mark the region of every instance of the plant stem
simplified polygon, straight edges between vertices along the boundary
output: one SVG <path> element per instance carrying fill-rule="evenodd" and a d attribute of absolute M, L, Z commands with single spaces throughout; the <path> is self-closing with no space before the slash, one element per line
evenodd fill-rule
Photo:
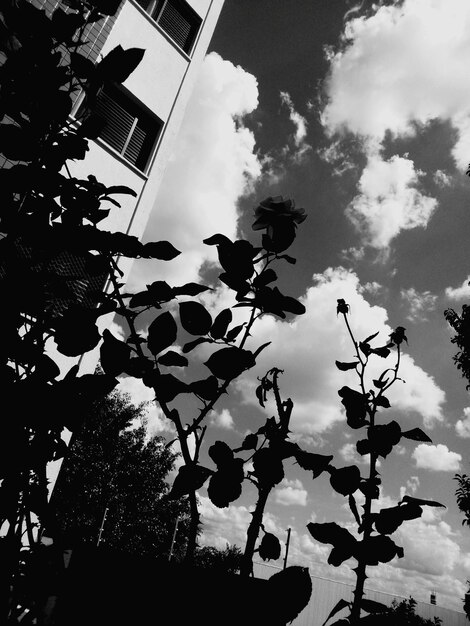
<path fill-rule="evenodd" d="M 264 510 L 269 494 L 272 488 L 271 486 L 260 488 L 258 500 L 247 532 L 247 540 L 240 570 L 240 575 L 247 577 L 253 575 L 253 557 L 257 540 L 259 535 L 259 531 L 262 523 Z"/>

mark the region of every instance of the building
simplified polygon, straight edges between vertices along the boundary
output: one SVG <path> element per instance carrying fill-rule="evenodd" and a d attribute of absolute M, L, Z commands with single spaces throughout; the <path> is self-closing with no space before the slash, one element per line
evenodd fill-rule
<path fill-rule="evenodd" d="M 322 626 L 330 612 L 340 599 L 344 599 L 349 602 L 353 600 L 354 585 L 311 575 L 312 581 L 312 594 L 309 604 L 292 622 L 292 626 Z M 430 602 L 417 601 L 415 610 L 416 614 L 426 619 L 440 618 L 444 626 L 465 626 L 469 623 L 464 613 L 439 606 L 438 597 L 436 603 Z M 399 602 L 405 598 L 391 594 L 372 590 L 365 588 L 365 598 L 390 606 L 395 599 Z M 268 579 L 282 568 L 260 562 L 254 564 L 254 573 L 256 577 Z M 348 611 L 344 609 L 335 615 L 333 620 L 328 621 L 328 626 L 337 620 L 348 615 Z M 436 595 L 431 592 L 430 599 L 433 594 L 436 602 Z"/>
<path fill-rule="evenodd" d="M 116 230 L 141 237 L 154 205 L 156 195 L 200 67 L 206 52 L 223 5 L 224 0 L 123 0 L 116 14 L 92 25 L 84 36 L 88 42 L 80 51 L 94 62 L 120 44 L 124 49 L 137 47 L 145 50 L 143 60 L 122 86 L 107 89 L 99 95 L 96 111 L 106 122 L 99 138 L 89 144 L 89 151 L 84 161 L 78 161 L 69 165 L 72 175 L 81 178 L 93 173 L 105 185 L 125 185 L 137 192 L 137 197 L 120 196 L 121 209 L 111 211 L 110 216 L 99 225 L 106 230 Z M 52 13 L 59 4 L 59 0 L 31 0 L 36 6 Z M 79 96 L 72 113 L 77 115 L 82 101 Z M 120 268 L 128 274 L 130 262 Z"/>

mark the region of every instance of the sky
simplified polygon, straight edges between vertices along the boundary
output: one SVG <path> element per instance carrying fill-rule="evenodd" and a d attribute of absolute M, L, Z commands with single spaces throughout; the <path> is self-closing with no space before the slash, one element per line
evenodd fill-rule
<path fill-rule="evenodd" d="M 242 377 L 210 417 L 205 449 L 219 438 L 236 447 L 246 433 L 258 429 L 273 409 L 261 410 L 254 395 L 257 378 L 273 365 L 283 370 L 281 393 L 293 400 L 292 434 L 306 450 L 333 455 L 337 467 L 359 462 L 362 473 L 367 471 L 354 449 L 358 433 L 347 428 L 337 389 L 355 383 L 354 374 L 337 370 L 335 360 L 351 361 L 354 354 L 344 325 L 336 313 L 336 298 L 344 298 L 351 306 L 350 323 L 359 340 L 377 331 L 385 342 L 393 327 L 405 326 L 408 339 L 400 372 L 404 382 L 397 382 L 389 395 L 392 407 L 382 414 L 385 421 L 398 420 L 404 429 L 423 427 L 432 439 L 432 445 L 404 440 L 380 466 L 383 482 L 378 506 L 392 506 L 405 494 L 444 503 L 447 509 L 428 508 L 421 519 L 405 523 L 393 537 L 405 550 L 405 557 L 369 570 L 369 587 L 425 601 L 435 589 L 439 605 L 460 610 L 470 572 L 470 534 L 455 503 L 455 475 L 469 470 L 470 402 L 464 380 L 451 361 L 455 350 L 443 311 L 470 301 L 470 261 L 468 254 L 470 179 L 464 175 L 470 158 L 470 3 L 466 0 L 408 0 L 373 3 L 337 0 L 227 0 L 201 70 L 145 235 L 145 240 L 169 239 L 183 254 L 169 264 L 136 261 L 129 282 L 135 290 L 159 278 L 176 285 L 189 280 L 203 281 L 215 261 L 214 250 L 200 242 L 216 232 L 257 241 L 251 229 L 253 210 L 259 200 L 279 194 L 290 197 L 309 214 L 290 253 L 298 262 L 280 272 L 280 290 L 302 300 L 307 314 L 288 321 L 268 316 L 257 321 L 251 346 L 271 341 L 253 370 Z M 326 563 L 330 547 L 315 542 L 305 527 L 309 521 L 354 524 L 343 497 L 333 492 L 325 476 L 314 480 L 297 466 L 286 466 L 286 478 L 275 490 L 268 505 L 264 525 L 284 542 L 288 527 L 292 528 L 289 564 L 309 565 L 311 573 L 340 581 L 353 580 L 350 561 L 335 569 Z M 255 495 L 248 485 L 241 498 L 223 510 L 212 506 L 203 487 L 200 492 L 204 526 L 203 543 L 224 547 L 227 542 L 242 546 Z M 228 304 L 230 296 L 221 288 L 204 300 L 216 312 Z M 149 399 L 149 390 L 126 378 L 121 386 L 137 399 Z M 168 425 L 152 408 L 150 424 L 154 432 L 173 438 Z M 202 347 L 196 354 L 201 364 L 209 354 Z"/>

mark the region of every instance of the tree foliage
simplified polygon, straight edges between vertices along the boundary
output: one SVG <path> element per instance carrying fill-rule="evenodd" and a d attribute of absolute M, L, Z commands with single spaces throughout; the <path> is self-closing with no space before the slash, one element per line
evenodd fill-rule
<path fill-rule="evenodd" d="M 175 558 L 182 552 L 187 534 L 189 515 L 189 505 L 186 498 L 179 500 L 166 498 L 169 488 L 167 480 L 177 457 L 159 436 L 147 437 L 145 406 L 134 406 L 125 395 L 116 392 L 96 403 L 69 451 L 54 492 L 52 504 L 63 544 L 70 546 L 78 542 L 94 545 L 100 544 L 135 555 L 168 557 L 175 525 L 178 519 L 178 531 L 173 549 Z"/>
<path fill-rule="evenodd" d="M 463 377 L 467 379 L 467 389 L 470 389 L 470 305 L 463 304 L 461 314 L 458 314 L 455 310 L 450 308 L 446 310 L 444 314 L 447 322 L 456 333 L 450 341 L 457 346 L 458 352 L 454 355 L 453 360 L 457 367 L 461 372 Z"/>

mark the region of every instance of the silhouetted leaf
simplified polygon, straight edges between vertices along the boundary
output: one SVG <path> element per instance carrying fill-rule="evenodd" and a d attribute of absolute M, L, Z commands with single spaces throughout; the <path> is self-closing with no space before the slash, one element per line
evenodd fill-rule
<path fill-rule="evenodd" d="M 216 317 L 210 330 L 211 336 L 215 339 L 220 339 L 225 336 L 227 331 L 228 327 L 232 320 L 232 313 L 231 309 L 227 308 L 219 313 Z"/>
<path fill-rule="evenodd" d="M 371 451 L 385 458 L 391 452 L 393 448 L 400 440 L 402 435 L 400 425 L 395 421 L 382 425 L 380 424 L 372 426 L 368 428 L 368 439 L 369 445 L 367 452 Z M 357 448 L 360 454 L 365 454 L 364 449 Z M 358 447 L 360 443 L 364 447 L 364 442 L 358 442 Z"/>
<path fill-rule="evenodd" d="M 244 478 L 243 465 L 243 460 L 235 458 L 230 461 L 227 460 L 212 476 L 208 486 L 208 495 L 214 505 L 220 508 L 228 507 L 230 503 L 234 501 L 240 497 L 242 490 L 242 482 Z"/>
<path fill-rule="evenodd" d="M 222 234 L 214 234 L 214 235 L 210 237 L 203 240 L 203 243 L 207 245 L 217 245 L 230 244 L 232 243 L 230 239 L 224 235 Z"/>
<path fill-rule="evenodd" d="M 344 371 L 355 369 L 359 363 L 358 361 L 354 362 L 347 363 L 343 362 L 335 361 L 336 366 L 339 370 Z"/>
<path fill-rule="evenodd" d="M 235 347 L 227 347 L 213 353 L 205 364 L 209 369 L 213 375 L 220 379 L 225 380 L 236 378 L 245 370 L 255 365 L 255 361 L 252 352 Z"/>
<path fill-rule="evenodd" d="M 391 534 L 396 531 L 405 520 L 415 519 L 420 517 L 422 513 L 421 507 L 414 505 L 405 505 L 385 508 L 381 509 L 374 517 L 374 522 L 377 532 L 386 535 Z"/>
<path fill-rule="evenodd" d="M 365 540 L 358 542 L 357 553 L 357 558 L 364 561 L 369 565 L 377 565 L 380 563 L 387 563 L 397 556 L 402 559 L 403 555 L 403 549 L 395 544 L 391 538 L 385 535 L 379 535 L 375 536 L 372 536 Z"/>
<path fill-rule="evenodd" d="M 213 473 L 208 468 L 195 464 L 184 465 L 179 468 L 178 473 L 168 494 L 168 499 L 178 499 L 202 487 L 206 480 Z"/>
<path fill-rule="evenodd" d="M 185 344 L 182 349 L 183 353 L 187 353 L 191 351 L 200 344 L 205 343 L 211 342 L 210 338 L 200 337 L 197 339 L 192 341 Z"/>
<path fill-rule="evenodd" d="M 199 283 L 190 282 L 182 286 L 176 287 L 175 286 L 174 291 L 175 295 L 180 295 L 195 296 L 205 291 L 210 290 L 210 288 L 204 285 L 198 284 Z"/>
<path fill-rule="evenodd" d="M 95 316 L 86 311 L 80 310 L 73 310 L 66 313 L 56 324 L 56 331 L 54 337 L 59 352 L 67 356 L 79 356 L 95 348 L 101 338 L 96 325 Z"/>
<path fill-rule="evenodd" d="M 119 83 L 123 83 L 136 68 L 142 60 L 145 50 L 137 48 L 131 48 L 124 50 L 119 44 L 105 56 L 96 67 L 96 71 L 107 81 Z"/>
<path fill-rule="evenodd" d="M 331 469 L 330 483 L 334 490 L 345 496 L 353 493 L 358 489 L 361 480 L 360 471 L 358 467 L 354 465 L 338 469 Z"/>
<path fill-rule="evenodd" d="M 154 319 L 154 321 L 149 325 L 147 344 L 148 348 L 152 354 L 156 355 L 173 344 L 176 340 L 177 336 L 177 326 L 173 317 L 169 311 L 166 311 Z"/>
<path fill-rule="evenodd" d="M 312 582 L 308 568 L 297 566 L 290 566 L 268 578 L 269 592 L 269 596 L 276 604 L 276 609 L 275 614 L 278 616 L 281 623 L 289 623 L 293 621 L 309 603 L 312 592 Z"/>
<path fill-rule="evenodd" d="M 164 354 L 158 358 L 158 363 L 167 366 L 172 366 L 183 367 L 188 366 L 188 359 L 180 354 L 174 351 L 169 351 Z"/>
<path fill-rule="evenodd" d="M 361 521 L 357 508 L 356 500 L 352 494 L 350 494 L 348 498 L 348 501 L 350 509 L 355 519 L 355 520 L 359 527 L 361 525 Z"/>
<path fill-rule="evenodd" d="M 249 433 L 244 439 L 241 446 L 234 451 L 249 450 L 256 450 L 258 443 L 258 437 L 257 435 L 253 433 Z"/>
<path fill-rule="evenodd" d="M 381 357 L 381 358 L 385 358 L 390 354 L 390 350 L 387 346 L 383 346 L 378 348 L 373 348 L 371 349 L 371 353 L 375 354 Z"/>
<path fill-rule="evenodd" d="M 78 13 L 67 13 L 59 7 L 54 10 L 51 19 L 52 34 L 56 40 L 64 42 L 70 42 L 76 32 L 84 23 L 84 18 Z"/>
<path fill-rule="evenodd" d="M 408 431 L 402 432 L 402 437 L 412 440 L 422 442 L 432 442 L 431 438 L 419 428 L 415 428 Z"/>
<path fill-rule="evenodd" d="M 351 606 L 351 603 L 343 599 L 340 599 L 328 615 L 326 619 L 321 626 L 325 626 L 327 623 L 331 618 L 342 610 Z"/>
<path fill-rule="evenodd" d="M 34 375 L 45 381 L 51 381 L 57 378 L 60 374 L 60 368 L 48 355 L 42 354 L 36 364 Z M 8 383 L 10 376 L 13 383 L 14 378 L 14 369 L 6 367 L 1 371 L 0 377 L 4 384 Z"/>
<path fill-rule="evenodd" d="M 114 337 L 108 329 L 103 330 L 103 342 L 100 348 L 100 363 L 105 373 L 115 376 L 122 373 L 125 369 L 129 361 L 131 353 L 131 347 L 124 342 Z"/>
<path fill-rule="evenodd" d="M 208 333 L 212 325 L 212 318 L 210 314 L 204 306 L 198 302 L 187 301 L 179 304 L 180 320 L 183 327 L 187 332 L 193 335 L 204 335 Z"/>
<path fill-rule="evenodd" d="M 321 473 L 327 469 L 333 458 L 333 455 L 322 455 L 314 453 L 310 453 L 300 449 L 295 455 L 295 458 L 300 467 L 305 470 L 313 472 L 313 478 L 318 477 Z"/>
<path fill-rule="evenodd" d="M 366 424 L 367 420 L 366 421 L 368 402 L 367 396 L 348 387 L 344 385 L 338 392 L 338 393 L 342 399 L 342 404 L 345 406 L 347 422 L 351 428 L 356 429 L 361 427 Z"/>
<path fill-rule="evenodd" d="M 215 398 L 218 392 L 218 379 L 214 376 L 209 376 L 208 378 L 190 383 L 189 387 L 190 391 L 201 397 L 206 400 L 211 400 Z"/>
<path fill-rule="evenodd" d="M 142 379 L 144 375 L 152 371 L 154 366 L 152 361 L 150 359 L 139 357 L 134 357 L 129 360 L 124 371 L 127 375 Z"/>
<path fill-rule="evenodd" d="M 174 400 L 176 396 L 182 393 L 188 393 L 189 389 L 188 385 L 171 374 L 162 374 L 156 369 L 145 373 L 142 377 L 143 384 L 153 389 L 154 389 L 158 402 L 168 403 Z"/>
<path fill-rule="evenodd" d="M 374 379 L 373 382 L 374 386 L 379 389 L 380 389 L 384 388 L 387 384 L 388 383 L 388 379 L 382 380 L 378 379 Z"/>
<path fill-rule="evenodd" d="M 378 336 L 379 332 L 377 332 L 367 337 L 364 341 L 364 343 L 370 343 L 374 338 Z"/>
<path fill-rule="evenodd" d="M 284 255 L 280 255 L 276 258 L 283 259 L 290 264 L 296 264 L 296 262 L 297 260 L 293 257 L 289 255 L 285 254 Z"/>
<path fill-rule="evenodd" d="M 270 342 L 266 342 L 257 348 L 253 354 L 253 358 L 256 359 L 257 356 L 267 347 L 272 343 Z"/>
<path fill-rule="evenodd" d="M 226 341 L 231 342 L 235 340 L 237 336 L 238 336 L 245 326 L 245 322 L 244 324 L 238 325 L 229 330 L 226 335 Z"/>
<path fill-rule="evenodd" d="M 79 53 L 75 52 L 70 52 L 70 58 L 71 66 L 74 73 L 79 77 L 87 79 L 91 77 L 95 69 L 95 65 L 90 59 Z"/>
<path fill-rule="evenodd" d="M 253 287 L 258 288 L 264 286 L 276 280 L 277 276 L 274 270 L 270 268 L 267 268 L 254 278 L 253 283 Z"/>
<path fill-rule="evenodd" d="M 18 126 L 11 124 L 0 124 L 0 152 L 8 159 L 26 161 L 30 161 L 34 159 L 37 151 L 34 140 L 30 134 Z"/>
<path fill-rule="evenodd" d="M 274 451 L 269 448 L 261 448 L 253 455 L 253 460 L 254 473 L 261 486 L 273 486 L 281 482 L 284 477 L 284 472 L 282 460 L 279 457 Z"/>
<path fill-rule="evenodd" d="M 360 604 L 361 608 L 368 613 L 372 614 L 381 613 L 386 613 L 389 611 L 389 607 L 383 604 L 366 598 L 362 598 Z"/>
<path fill-rule="evenodd" d="M 391 405 L 390 404 L 389 400 L 385 396 L 381 396 L 381 395 L 375 398 L 375 405 L 378 406 L 380 406 L 386 408 L 390 408 Z"/>
<path fill-rule="evenodd" d="M 439 507 L 446 508 L 446 506 L 438 502 L 430 500 L 426 500 L 415 498 L 411 496 L 406 495 L 402 497 L 402 502 L 419 505 L 420 506 L 426 506 Z"/>
<path fill-rule="evenodd" d="M 156 281 L 146 286 L 149 293 L 155 301 L 160 302 L 167 302 L 172 299 L 175 295 L 175 289 L 170 286 L 166 281 Z"/>
<path fill-rule="evenodd" d="M 398 346 L 399 345 L 404 341 L 408 342 L 405 332 L 406 328 L 399 326 L 390 334 L 390 341 L 394 344 Z"/>
<path fill-rule="evenodd" d="M 219 470 L 228 464 L 234 460 L 234 454 L 230 447 L 226 443 L 222 441 L 217 441 L 209 447 L 208 453 L 210 457 L 217 466 Z"/>
<path fill-rule="evenodd" d="M 263 537 L 261 541 L 258 549 L 259 555 L 264 561 L 269 560 L 276 560 L 280 557 L 281 553 L 281 545 L 278 538 L 274 534 L 266 532 Z"/>
<path fill-rule="evenodd" d="M 141 256 L 148 258 L 153 258 L 166 261 L 171 260 L 178 256 L 182 253 L 176 249 L 172 244 L 166 241 L 162 241 L 158 242 L 150 242 L 145 244 L 142 251 Z"/>
<path fill-rule="evenodd" d="M 106 195 L 117 194 L 119 194 L 130 195 L 134 197 L 137 197 L 137 193 L 132 189 L 127 186 L 121 185 L 116 186 L 107 187 L 106 190 Z"/>

